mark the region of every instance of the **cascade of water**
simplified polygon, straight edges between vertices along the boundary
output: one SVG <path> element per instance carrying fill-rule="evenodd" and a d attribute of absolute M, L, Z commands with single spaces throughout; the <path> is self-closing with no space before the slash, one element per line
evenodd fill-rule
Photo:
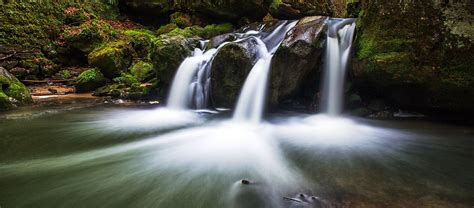
<path fill-rule="evenodd" d="M 324 77 L 323 96 L 321 104 L 325 112 L 331 115 L 336 115 L 340 114 L 342 110 L 344 81 L 351 51 L 352 44 L 355 31 L 355 24 L 354 19 L 331 19 L 328 21 L 329 27 L 329 31 L 327 36 L 326 57 L 324 68 L 325 75 Z"/>
<path fill-rule="evenodd" d="M 169 96 L 167 105 L 169 108 L 180 109 L 186 109 L 190 107 L 201 109 L 208 107 L 210 98 L 211 73 L 212 61 L 218 50 L 229 42 L 222 43 L 218 48 L 209 49 L 205 53 L 200 48 L 196 48 L 192 56 L 187 58 L 182 62 L 175 75 Z M 254 38 L 260 43 L 257 44 L 260 59 L 264 59 L 268 58 L 269 50 L 272 54 L 282 40 L 286 33 L 296 22 L 289 23 L 286 21 L 282 21 L 271 33 L 267 33 L 260 31 L 251 30 L 244 33 L 235 33 L 238 39 L 232 42 L 239 42 L 250 38 Z M 201 41 L 201 48 L 205 48 L 208 41 Z M 259 68 L 262 64 L 263 60 L 257 61 Z M 263 24 L 262 27 L 258 29 L 263 31 Z"/>
<path fill-rule="evenodd" d="M 177 109 L 186 109 L 189 107 L 192 96 L 202 90 L 201 82 L 194 81 L 192 80 L 196 80 L 196 75 L 198 72 L 198 76 L 209 68 L 208 66 L 210 62 L 216 53 L 218 49 L 211 49 L 203 53 L 202 49 L 196 48 L 192 56 L 187 58 L 183 61 L 178 69 L 173 81 L 170 93 L 168 99 L 167 107 Z M 203 100 L 202 95 L 199 99 Z"/>
<path fill-rule="evenodd" d="M 274 53 L 284 38 L 286 33 L 295 26 L 297 22 L 289 22 L 291 23 L 286 22 L 282 24 L 270 34 L 262 39 L 254 37 L 257 41 L 259 59 L 253 67 L 248 76 L 241 91 L 233 117 L 234 120 L 243 121 L 248 121 L 258 123 L 261 119 L 265 103 L 267 85 L 271 62 Z"/>

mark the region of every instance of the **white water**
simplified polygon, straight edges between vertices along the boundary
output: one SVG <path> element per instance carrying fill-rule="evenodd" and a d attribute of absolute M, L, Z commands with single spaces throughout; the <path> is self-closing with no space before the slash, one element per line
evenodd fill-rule
<path fill-rule="evenodd" d="M 196 48 L 194 52 L 193 56 L 187 58 L 182 62 L 175 75 L 168 99 L 167 107 L 175 109 L 188 109 L 191 104 L 191 100 L 194 94 L 198 101 L 194 103 L 198 109 L 205 107 L 207 103 L 207 95 L 203 92 L 208 90 L 210 80 L 203 75 L 209 73 L 209 64 L 216 53 L 218 49 L 210 49 L 204 53 L 201 49 Z"/>
<path fill-rule="evenodd" d="M 260 122 L 265 104 L 267 87 L 268 78 L 270 70 L 271 62 L 274 53 L 282 41 L 288 31 L 294 27 L 297 22 L 286 23 L 286 22 L 277 28 L 269 35 L 262 39 L 256 37 L 258 50 L 259 59 L 253 67 L 246 80 L 240 94 L 234 114 L 233 119 L 240 121 L 246 121 L 256 123 Z"/>
<path fill-rule="evenodd" d="M 324 69 L 325 75 L 324 80 L 322 104 L 321 104 L 325 112 L 331 115 L 337 115 L 341 113 L 343 106 L 343 100 L 344 82 L 347 68 L 350 58 L 351 50 L 355 28 L 355 24 L 353 20 L 347 19 L 343 20 L 339 19 L 332 19 L 328 22 L 330 27 L 327 38 L 326 55 L 326 59 Z"/>

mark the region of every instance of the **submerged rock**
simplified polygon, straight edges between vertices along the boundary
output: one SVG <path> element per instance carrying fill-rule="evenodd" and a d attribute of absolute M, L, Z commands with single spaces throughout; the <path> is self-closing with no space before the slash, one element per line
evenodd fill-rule
<path fill-rule="evenodd" d="M 325 23 L 326 17 L 316 16 L 302 18 L 295 27 L 289 32 L 276 52 L 272 60 L 269 92 L 271 105 L 279 105 L 284 101 L 290 99 L 305 98 L 309 100 L 313 99 L 314 95 L 319 87 L 318 80 L 320 72 L 322 55 L 324 51 L 325 31 L 326 25 Z"/>
<path fill-rule="evenodd" d="M 215 106 L 222 107 L 232 107 L 236 102 L 240 91 L 246 79 L 248 74 L 257 60 L 257 56 L 258 52 L 256 47 L 257 43 L 254 39 L 251 38 L 244 41 L 236 43 L 229 43 L 222 47 L 214 59 L 212 64 L 211 87 L 212 94 Z"/>
<path fill-rule="evenodd" d="M 18 105 L 22 105 L 27 104 L 32 102 L 32 98 L 28 89 L 24 84 L 19 81 L 16 77 L 11 74 L 4 68 L 0 66 L 0 110 L 5 109 L 9 109 Z"/>

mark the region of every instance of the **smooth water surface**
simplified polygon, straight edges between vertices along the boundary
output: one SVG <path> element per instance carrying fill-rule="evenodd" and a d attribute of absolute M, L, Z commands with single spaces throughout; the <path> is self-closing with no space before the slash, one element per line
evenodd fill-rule
<path fill-rule="evenodd" d="M 239 123 L 230 119 L 230 113 L 182 111 L 173 111 L 168 109 L 95 107 L 47 110 L 41 109 L 0 114 L 0 207 L 230 207 L 312 207 L 306 203 L 287 200 L 300 193 L 320 197 L 326 207 L 469 207 L 473 204 L 472 189 L 474 182 L 473 151 L 474 128 L 454 126 L 411 120 L 381 121 L 334 117 L 323 115 L 304 115 L 288 114 L 271 116 L 262 124 Z M 246 179 L 251 184 L 242 184 L 241 179 Z"/>

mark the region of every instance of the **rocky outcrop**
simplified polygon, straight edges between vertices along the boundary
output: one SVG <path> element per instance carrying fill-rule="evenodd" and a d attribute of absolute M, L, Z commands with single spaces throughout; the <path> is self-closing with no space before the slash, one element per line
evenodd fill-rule
<path fill-rule="evenodd" d="M 371 2 L 362 2 L 362 8 L 357 22 L 359 31 L 356 41 L 356 54 L 353 65 L 354 71 L 354 86 L 365 99 L 382 98 L 389 104 L 398 107 L 415 109 L 419 111 L 436 111 L 469 112 L 474 113 L 472 106 L 474 102 L 474 72 L 472 68 L 474 61 L 472 54 L 474 55 L 472 21 L 472 10 L 467 1 L 458 1 L 449 3 L 427 0 L 403 2 L 384 0 L 377 3 Z"/>
<path fill-rule="evenodd" d="M 9 109 L 18 105 L 22 105 L 27 104 L 33 102 L 28 88 L 23 84 L 14 76 L 8 72 L 4 67 L 0 67 L 0 110 Z"/>
<path fill-rule="evenodd" d="M 295 27 L 289 32 L 276 52 L 272 60 L 269 91 L 270 99 L 270 103 L 275 106 L 281 104 L 287 100 L 296 99 L 311 100 L 319 87 L 319 78 L 321 65 L 322 55 L 324 51 L 325 31 L 326 25 L 325 23 L 326 17 L 316 16 L 302 18 Z"/>
<path fill-rule="evenodd" d="M 253 39 L 246 39 L 248 40 L 236 43 L 229 43 L 222 47 L 214 59 L 211 70 L 212 70 L 211 81 L 212 88 L 211 89 L 213 100 L 216 107 L 232 107 L 236 102 L 242 87 L 248 74 L 257 60 L 257 56 L 258 52 L 255 46 L 258 43 Z"/>

